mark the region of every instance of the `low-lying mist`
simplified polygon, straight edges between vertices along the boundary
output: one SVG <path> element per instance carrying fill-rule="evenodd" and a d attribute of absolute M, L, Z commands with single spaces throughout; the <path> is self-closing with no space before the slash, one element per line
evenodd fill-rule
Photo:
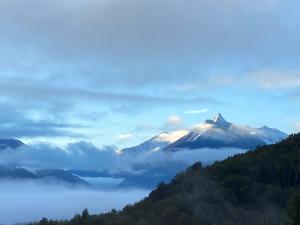
<path fill-rule="evenodd" d="M 6 224 L 21 223 L 39 220 L 44 217 L 56 219 L 69 219 L 86 208 L 92 213 L 97 214 L 101 212 L 106 212 L 112 209 L 122 209 L 125 205 L 139 201 L 149 194 L 149 190 L 134 189 L 120 190 L 113 189 L 111 190 L 93 190 L 85 188 L 71 188 L 62 184 L 52 184 L 34 181 L 14 180 L 1 180 L 0 191 L 0 197 L 1 201 L 0 208 L 0 224 Z"/>
<path fill-rule="evenodd" d="M 145 170 L 150 165 L 154 167 L 173 165 L 175 164 L 183 166 L 188 166 L 200 160 L 205 165 L 210 164 L 217 160 L 221 160 L 229 156 L 245 152 L 245 149 L 229 148 L 223 148 L 217 149 L 205 148 L 192 150 L 188 149 L 182 149 L 176 152 L 164 152 L 166 151 L 151 152 L 144 154 L 126 154 L 118 155 L 113 147 L 105 147 L 100 149 L 91 144 L 84 142 L 79 142 L 77 143 L 71 144 L 65 149 L 60 148 L 47 145 L 37 145 L 27 146 L 17 149 L 8 149 L 0 152 L 0 165 L 38 169 L 66 169 L 89 170 L 101 171 L 102 170 L 117 171 L 132 170 L 138 165 L 141 167 L 145 166 Z"/>

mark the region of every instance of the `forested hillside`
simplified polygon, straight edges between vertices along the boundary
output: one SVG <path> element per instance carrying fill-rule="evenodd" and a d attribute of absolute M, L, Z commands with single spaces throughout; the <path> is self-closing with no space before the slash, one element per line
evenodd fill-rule
<path fill-rule="evenodd" d="M 199 162 L 190 167 L 183 173 L 179 174 L 168 184 L 161 183 L 146 199 L 131 206 L 127 206 L 121 211 L 112 211 L 106 214 L 94 215 L 89 215 L 86 210 L 80 215 L 76 215 L 71 221 L 50 221 L 43 219 L 38 225 L 54 224 L 65 225 L 187 225 L 235 225 L 239 224 L 246 225 L 266 225 L 279 224 L 300 225 L 300 195 L 298 191 L 300 183 L 300 134 L 296 134 L 277 144 L 260 147 L 247 153 L 235 156 L 203 168 Z"/>

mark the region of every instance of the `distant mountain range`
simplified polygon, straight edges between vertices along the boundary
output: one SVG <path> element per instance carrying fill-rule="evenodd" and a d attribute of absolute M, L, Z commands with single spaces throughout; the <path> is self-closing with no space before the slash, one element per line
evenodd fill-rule
<path fill-rule="evenodd" d="M 178 131 L 170 134 L 168 133 L 162 133 L 139 145 L 129 148 L 123 149 L 121 153 L 132 153 L 136 154 L 141 153 L 145 153 L 162 150 L 165 151 L 179 151 L 183 149 L 216 148 L 231 148 L 252 149 L 259 146 L 276 143 L 288 137 L 287 134 L 279 130 L 265 126 L 260 128 L 254 128 L 247 126 L 237 125 L 226 121 L 223 116 L 219 113 L 211 119 L 207 120 L 203 123 L 195 126 L 189 131 Z"/>
<path fill-rule="evenodd" d="M 13 138 L 0 138 L 0 150 L 6 149 L 8 148 L 15 149 L 20 147 L 24 145 L 24 143 L 17 139 Z"/>
<path fill-rule="evenodd" d="M 53 181 L 57 182 L 57 181 L 68 184 L 73 185 L 81 185 L 85 186 L 89 185 L 88 182 L 87 182 L 75 175 L 68 171 L 60 169 L 54 170 L 40 170 L 33 172 L 23 168 L 19 168 L 3 166 L 0 166 L 0 180 L 13 180 L 11 179 L 18 180 L 29 180 L 27 181 L 33 180 L 31 181 L 38 180 L 49 181 L 49 182 Z"/>
<path fill-rule="evenodd" d="M 38 170 L 34 172 L 26 169 L 0 165 L 0 180 L 10 180 L 14 179 L 19 180 L 38 180 L 49 181 L 49 182 L 53 181 L 57 181 L 73 185 L 82 185 L 87 186 L 89 184 L 78 176 L 71 173 L 73 172 L 60 169 L 52 170 Z M 24 143 L 17 139 L 13 138 L 0 138 L 0 151 L 7 149 L 16 149 L 25 145 Z"/>

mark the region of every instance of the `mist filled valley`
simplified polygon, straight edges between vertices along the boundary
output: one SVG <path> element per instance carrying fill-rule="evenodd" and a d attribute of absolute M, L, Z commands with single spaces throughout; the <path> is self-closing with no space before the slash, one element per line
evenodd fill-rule
<path fill-rule="evenodd" d="M 107 146 L 100 149 L 88 142 L 80 142 L 69 144 L 65 147 L 59 147 L 48 144 L 24 144 L 16 139 L 0 139 L 2 146 L 0 153 L 0 166 L 2 211 L 1 220 L 2 224 L 10 224 L 24 222 L 35 222 L 46 218 L 50 220 L 61 220 L 71 219 L 76 214 L 80 214 L 83 209 L 87 209 L 90 214 L 106 213 L 112 210 L 121 210 L 126 206 L 133 204 L 146 198 L 151 191 L 163 183 L 173 182 L 175 177 L 186 170 L 189 166 L 199 162 L 204 166 L 208 166 L 218 161 L 247 152 L 252 147 L 269 143 L 276 143 L 286 138 L 288 135 L 276 129 L 269 128 L 265 126 L 261 128 L 253 128 L 234 124 L 226 121 L 220 113 L 211 118 L 178 135 L 179 131 L 171 133 L 161 133 L 138 145 L 129 148 L 119 149 L 114 146 Z"/>
<path fill-rule="evenodd" d="M 292 0 L 49 0 L 0 0 L 0 225 L 300 225 L 300 66 L 299 62 L 300 42 L 299 1 Z"/>

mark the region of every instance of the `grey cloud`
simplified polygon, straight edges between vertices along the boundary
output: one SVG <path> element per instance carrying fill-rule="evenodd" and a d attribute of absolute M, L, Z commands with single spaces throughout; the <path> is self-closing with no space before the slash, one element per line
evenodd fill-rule
<path fill-rule="evenodd" d="M 61 136 L 78 137 L 84 137 L 84 135 L 71 131 L 72 129 L 79 128 L 87 128 L 87 126 L 79 124 L 71 123 L 66 123 L 66 121 L 62 121 L 54 116 L 54 118 L 45 118 L 37 120 L 32 119 L 30 113 L 32 113 L 33 109 L 2 102 L 0 102 L 0 137 L 16 137 L 20 138 L 25 137 L 57 137 Z"/>
<path fill-rule="evenodd" d="M 113 147 L 103 147 L 103 149 L 99 149 L 91 144 L 83 142 L 79 142 L 74 144 L 69 144 L 68 148 L 65 150 L 61 148 L 50 146 L 45 144 L 43 145 L 33 145 L 25 146 L 17 150 L 11 149 L 13 150 L 2 151 L 0 154 L 1 155 L 0 164 L 8 166 L 31 168 L 36 169 L 36 168 L 43 169 L 54 169 L 61 168 L 66 169 L 99 170 L 103 170 L 109 168 L 114 169 L 119 167 L 119 159 L 116 154 Z"/>
<path fill-rule="evenodd" d="M 166 168 L 169 166 L 173 166 L 174 170 L 186 167 L 198 161 L 200 161 L 205 164 L 210 164 L 217 160 L 221 160 L 238 153 L 244 153 L 244 149 L 227 148 L 219 149 L 212 149 L 206 148 L 194 150 L 182 149 L 182 151 L 171 153 L 162 151 L 148 154 L 132 155 L 128 154 L 120 155 L 116 153 L 116 147 L 112 146 L 107 146 L 100 149 L 89 143 L 84 142 L 72 143 L 65 149 L 60 148 L 47 145 L 35 145 L 25 146 L 18 150 L 8 150 L 0 152 L 0 165 L 29 168 L 50 169 L 58 169 L 56 168 L 69 169 L 92 170 L 98 171 L 107 170 L 113 172 L 128 171 L 132 171 L 139 167 L 142 170 L 158 168 Z"/>
<path fill-rule="evenodd" d="M 112 52 L 119 54 L 140 51 L 149 53 L 157 51 L 172 52 L 179 49 L 183 52 L 193 46 L 205 53 L 209 52 L 213 49 L 227 49 L 226 45 L 237 48 L 244 47 L 250 50 L 255 40 L 269 38 L 267 31 L 278 31 L 279 27 L 274 27 L 271 22 L 277 19 L 273 14 L 280 6 L 273 3 L 273 7 L 269 7 L 273 1 L 263 1 L 241 2 L 229 0 L 223 2 L 202 0 L 198 1 L 150 1 L 88 1 L 78 4 L 68 1 L 41 1 L 31 0 L 26 2 L 16 1 L 2 1 L 2 29 L 16 38 L 22 44 L 26 41 L 27 46 L 38 48 L 45 45 L 50 53 L 54 51 L 65 52 L 72 55 L 89 53 L 93 55 L 106 54 Z M 242 31 L 235 37 L 230 34 L 238 29 Z M 259 19 L 266 17 L 265 24 L 259 24 Z M 261 30 L 256 37 L 251 32 Z M 253 20 L 253 16 L 260 17 Z M 235 42 L 240 37 L 239 43 Z M 224 35 L 221 40 L 220 35 Z M 251 38 L 256 39 L 251 42 Z M 216 45 L 207 45 L 212 43 Z"/>
<path fill-rule="evenodd" d="M 6 0 L 1 3 L 1 17 L 2 43 L 6 43 L 7 54 L 4 55 L 10 62 L 16 62 L 16 66 L 33 72 L 43 70 L 50 70 L 53 77 L 62 76 L 66 79 L 73 79 L 75 75 L 85 74 L 84 79 L 91 80 L 91 84 L 103 86 L 107 84 L 111 85 L 136 86 L 174 82 L 179 79 L 192 80 L 197 78 L 200 82 L 206 76 L 198 75 L 209 71 L 207 67 L 214 65 L 226 65 L 230 68 L 252 67 L 257 64 L 277 61 L 295 63 L 295 56 L 299 48 L 294 29 L 298 28 L 297 24 L 291 27 L 287 21 L 279 15 L 285 14 L 289 16 L 284 9 L 293 2 L 276 0 L 253 1 L 235 1 L 231 0 L 221 1 L 194 0 L 186 1 L 179 0 L 157 1 L 119 1 L 88 1 L 75 3 L 68 1 L 42 1 L 32 0 L 24 2 L 15 0 L 11 1 Z"/>
<path fill-rule="evenodd" d="M 117 102 L 117 103 L 121 101 L 133 103 L 146 104 L 150 103 L 151 104 L 161 103 L 168 104 L 177 104 L 200 103 L 223 104 L 223 102 L 212 98 L 206 97 L 193 97 L 195 98 L 161 96 L 142 94 L 137 93 L 133 92 L 110 92 L 85 88 L 78 88 L 71 86 L 59 86 L 51 85 L 51 83 L 47 84 L 45 82 L 41 85 L 33 79 L 31 80 L 32 82 L 26 84 L 12 81 L 10 78 L 8 81 L 4 80 L 0 85 L 0 93 L 5 96 L 11 99 L 15 99 L 21 102 L 25 98 L 29 98 L 32 102 L 36 101 L 39 103 L 47 103 L 46 100 L 51 101 L 55 101 L 55 103 L 66 103 L 68 107 L 68 105 L 72 104 L 74 100 L 80 100 L 84 99 L 92 101 Z"/>
<path fill-rule="evenodd" d="M 18 138 L 46 137 L 71 137 L 82 138 L 86 136 L 84 134 L 76 133 L 71 131 L 56 129 L 50 128 L 48 127 L 47 129 L 43 128 L 35 127 L 22 127 L 24 126 L 17 124 L 19 125 L 8 126 L 2 127 L 4 126 L 0 126 L 0 133 L 1 133 L 0 137 L 5 138 L 17 137 Z"/>
<path fill-rule="evenodd" d="M 213 98 L 216 88 L 226 88 L 237 80 L 245 78 L 249 72 L 263 67 L 274 68 L 278 65 L 282 67 L 299 67 L 299 31 L 297 5 L 294 1 L 270 0 L 239 1 L 233 0 L 168 0 L 164 1 L 128 0 L 97 1 L 65 0 L 60 1 L 34 0 L 23 1 L 19 0 L 1 0 L 0 5 L 0 78 L 0 99 L 11 103 L 26 113 L 38 111 L 60 124 L 70 124 L 69 117 L 77 118 L 79 109 L 92 116 L 80 117 L 79 120 L 95 121 L 94 115 L 100 112 L 112 113 L 117 112 L 136 114 L 141 112 L 138 108 L 146 110 L 156 107 L 189 106 L 200 103 L 226 105 L 222 100 Z M 218 79 L 219 72 L 233 73 L 232 79 Z M 191 92 L 181 91 L 191 84 L 196 86 Z M 66 128 L 57 127 L 51 133 L 57 135 Z M 8 134 L 13 134 L 12 130 L 6 130 Z M 38 133 L 35 129 L 30 133 Z M 251 87 L 253 83 L 245 84 Z"/>

